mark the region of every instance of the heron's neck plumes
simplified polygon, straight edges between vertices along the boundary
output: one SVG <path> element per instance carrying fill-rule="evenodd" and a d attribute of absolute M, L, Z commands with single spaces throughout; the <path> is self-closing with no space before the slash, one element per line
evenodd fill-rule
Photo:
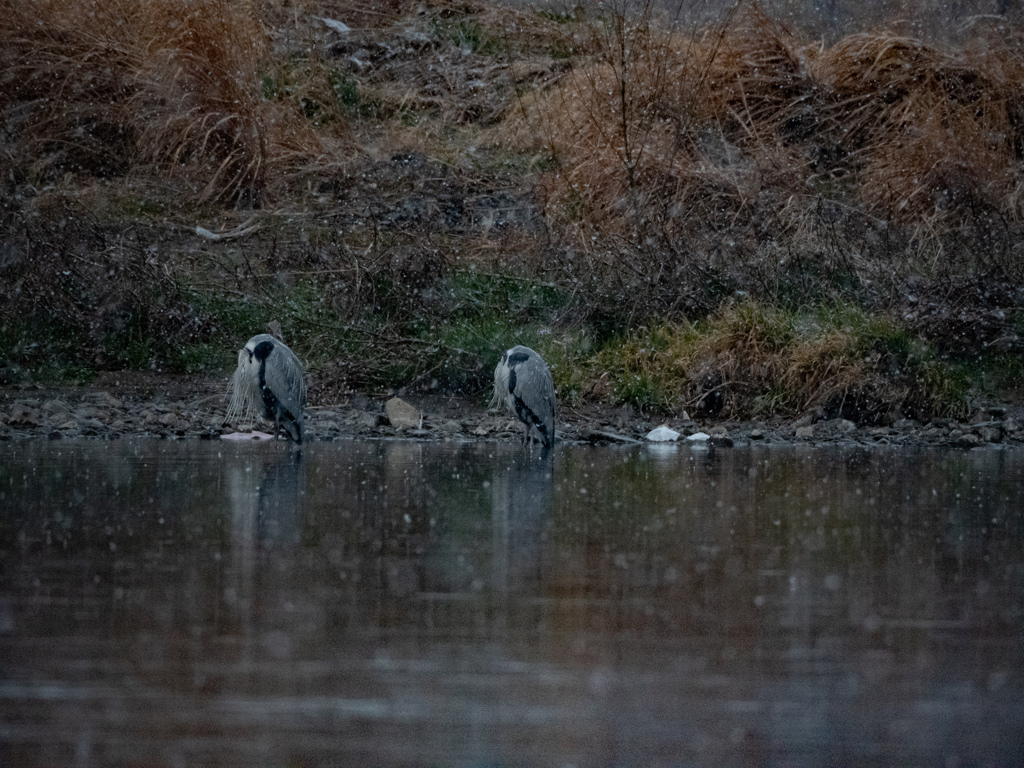
<path fill-rule="evenodd" d="M 258 380 L 258 363 L 250 358 L 247 352 L 244 348 L 239 354 L 238 366 L 232 377 L 230 385 L 231 398 L 227 412 L 225 417 L 226 421 L 235 421 L 255 423 L 259 418 L 262 401 Z"/>
<path fill-rule="evenodd" d="M 508 408 L 508 383 L 509 379 L 507 367 L 503 364 L 499 364 L 495 372 L 494 383 L 494 388 L 491 401 L 488 406 L 489 409 L 500 408 Z"/>

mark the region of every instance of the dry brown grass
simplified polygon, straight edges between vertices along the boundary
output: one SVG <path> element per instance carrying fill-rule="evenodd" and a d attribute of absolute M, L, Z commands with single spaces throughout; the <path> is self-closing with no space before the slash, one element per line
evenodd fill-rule
<path fill-rule="evenodd" d="M 1 1 L 0 9 L 6 21 L 0 33 L 0 70 L 4 87 L 0 102 L 22 156 L 39 158 L 29 168 L 28 175 L 42 180 L 59 178 L 68 173 L 120 175 L 131 169 L 154 167 L 184 182 L 189 192 L 202 200 L 222 200 L 245 204 L 258 203 L 266 190 L 269 166 L 296 151 L 317 151 L 316 138 L 291 115 L 282 115 L 280 107 L 261 100 L 259 64 L 268 51 L 268 37 L 247 6 L 227 0 L 79 0 Z"/>
<path fill-rule="evenodd" d="M 268 154 L 266 122 L 262 119 L 258 71 L 259 60 L 266 50 L 266 40 L 257 23 L 222 0 L 207 0 L 201 3 L 146 2 L 140 20 L 142 31 L 135 73 L 136 93 L 127 106 L 142 127 L 136 147 L 141 158 L 170 169 L 183 169 L 190 177 L 201 179 L 200 199 L 220 198 L 258 201 L 264 192 Z"/>
<path fill-rule="evenodd" d="M 545 179 L 547 197 L 568 223 L 604 222 L 606 231 L 625 233 L 629 227 L 657 226 L 648 214 L 664 211 L 667 205 L 687 195 L 686 177 L 701 174 L 700 162 L 693 150 L 693 128 L 706 122 L 705 97 L 701 87 L 703 50 L 713 42 L 700 43 L 682 35 L 657 31 L 642 24 L 613 32 L 623 37 L 621 48 L 604 34 L 594 33 L 585 45 L 596 52 L 566 74 L 553 88 L 532 93 L 523 99 L 509 126 L 511 136 L 537 152 L 553 151 L 559 161 L 558 171 Z"/>
<path fill-rule="evenodd" d="M 984 57 L 965 52 L 951 52 L 888 33 L 853 35 L 824 52 L 816 64 L 826 76 L 833 94 L 828 114 L 842 133 L 840 143 L 849 155 L 848 164 L 861 167 L 860 195 L 867 204 L 900 221 L 944 215 L 953 220 L 991 210 L 1016 219 L 1022 212 L 1012 194 L 1018 182 L 1015 153 L 1021 138 L 1013 117 L 1024 96 L 1020 82 L 1021 69 L 1007 48 L 994 47 Z"/>
<path fill-rule="evenodd" d="M 555 216 L 575 223 L 584 245 L 596 236 L 629 233 L 642 241 L 653 229 L 670 240 L 730 228 L 732 238 L 754 236 L 760 249 L 762 231 L 783 242 L 796 230 L 812 231 L 806 221 L 823 196 L 894 223 L 941 232 L 986 221 L 1014 222 L 1020 218 L 1023 181 L 1019 159 L 1024 141 L 1024 71 L 1018 43 L 1007 36 L 952 50 L 884 31 L 852 35 L 827 48 L 805 43 L 755 7 L 728 25 L 687 35 L 659 33 L 653 24 L 610 33 L 556 86 L 531 95 L 516 116 L 509 135 L 525 149 L 550 151 L 559 164 L 543 181 Z"/>

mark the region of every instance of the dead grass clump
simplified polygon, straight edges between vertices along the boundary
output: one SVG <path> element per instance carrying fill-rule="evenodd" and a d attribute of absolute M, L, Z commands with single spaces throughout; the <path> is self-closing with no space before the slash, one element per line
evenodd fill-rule
<path fill-rule="evenodd" d="M 989 210 L 1019 216 L 1011 200 L 1016 181 L 1014 146 L 1017 140 L 1011 112 L 1022 95 L 1019 85 L 1005 80 L 1007 57 L 997 50 L 976 59 L 888 33 L 851 35 L 823 53 L 818 62 L 835 94 L 827 113 L 840 134 L 848 165 L 861 169 L 859 193 L 868 205 L 896 220 L 909 221 L 948 218 L 954 224 Z"/>
<path fill-rule="evenodd" d="M 121 175 L 134 168 L 157 168 L 181 180 L 199 199 L 255 203 L 265 194 L 269 165 L 278 159 L 274 142 L 315 151 L 310 135 L 284 128 L 279 115 L 261 99 L 258 63 L 268 50 L 265 33 L 245 7 L 227 0 L 115 0 L 41 0 L 34 2 L 0 0 L 5 22 L 0 31 L 0 103 L 25 179 L 54 180 L 66 174 Z"/>
<path fill-rule="evenodd" d="M 756 252 L 765 236 L 773 236 L 790 225 L 778 222 L 778 213 L 806 193 L 810 159 L 797 142 L 812 134 L 819 93 L 803 62 L 804 54 L 781 28 L 756 13 L 734 28 L 728 15 L 719 26 L 696 32 L 665 32 L 655 26 L 653 16 L 626 20 L 608 30 L 597 25 L 589 56 L 549 90 L 526 97 L 512 122 L 512 140 L 555 159 L 556 167 L 540 181 L 551 218 L 577 232 L 579 245 L 589 250 L 592 242 L 607 245 L 607 235 L 620 236 L 657 259 L 665 252 L 692 252 L 696 236 L 705 252 L 725 252 L 704 238 L 728 238 L 730 250 L 740 242 L 740 251 Z"/>
<path fill-rule="evenodd" d="M 735 143 L 756 147 L 772 140 L 777 135 L 789 143 L 806 141 L 817 137 L 821 132 L 822 107 L 828 89 L 816 78 L 813 64 L 818 47 L 802 45 L 787 29 L 754 7 L 733 27 L 726 30 L 713 60 L 707 63 L 708 93 L 714 104 L 713 112 Z"/>
<path fill-rule="evenodd" d="M 6 121 L 11 150 L 20 173 L 38 179 L 58 178 L 67 172 L 85 172 L 101 176 L 124 173 L 134 140 L 133 127 L 125 122 L 120 110 L 133 91 L 130 79 L 134 25 L 129 23 L 138 9 L 134 2 L 119 3 L 0 0 L 0 10 L 5 22 L 0 27 L 0 109 Z"/>
<path fill-rule="evenodd" d="M 258 203 L 265 190 L 269 142 L 263 114 L 258 67 L 268 41 L 256 21 L 225 0 L 183 3 L 178 0 L 151 0 L 140 7 L 141 38 L 135 51 L 135 93 L 127 105 L 140 132 L 137 148 L 140 158 L 169 169 L 183 171 L 187 178 L 196 180 L 200 200 L 225 199 L 247 204 Z"/>
<path fill-rule="evenodd" d="M 510 141 L 555 163 L 540 179 L 549 218 L 575 238 L 575 247 L 595 255 L 615 237 L 659 260 L 662 254 L 698 250 L 710 256 L 704 266 L 729 270 L 741 285 L 779 284 L 781 275 L 761 274 L 769 250 L 781 250 L 788 255 L 774 264 L 789 264 L 794 256 L 821 260 L 823 273 L 850 275 L 855 282 L 878 284 L 892 267 L 892 240 L 910 239 L 931 270 L 961 267 L 946 262 L 968 249 L 968 261 L 988 260 L 992 251 L 1006 252 L 1009 228 L 1024 215 L 1021 173 L 1017 159 L 1024 137 L 1024 58 L 1012 41 L 953 52 L 887 31 L 852 35 L 827 48 L 807 45 L 755 8 L 723 25 L 687 34 L 661 32 L 651 19 L 580 20 L 594 30 L 572 70 L 548 89 L 527 95 L 508 126 Z M 846 233 L 868 247 L 846 247 L 834 236 L 825 249 L 819 239 L 833 224 L 816 218 L 836 204 L 858 214 L 848 218 L 898 225 L 880 246 L 869 245 L 873 231 Z M 963 233 L 962 245 L 950 249 L 947 238 Z"/>
<path fill-rule="evenodd" d="M 695 49 L 693 41 L 681 36 L 640 30 L 631 32 L 629 54 L 617 56 L 610 50 L 566 74 L 553 89 L 525 97 L 511 126 L 513 139 L 530 143 L 532 151 L 554 154 L 558 170 L 547 176 L 544 184 L 553 213 L 569 224 L 581 225 L 588 233 L 597 222 L 601 231 L 625 234 L 633 230 L 645 231 L 668 219 L 671 203 L 686 195 L 688 179 L 697 172 L 694 156 L 683 151 L 699 139 L 694 128 L 704 122 L 704 102 L 699 97 L 699 72 L 689 63 Z M 532 143 L 527 138 L 535 130 Z"/>

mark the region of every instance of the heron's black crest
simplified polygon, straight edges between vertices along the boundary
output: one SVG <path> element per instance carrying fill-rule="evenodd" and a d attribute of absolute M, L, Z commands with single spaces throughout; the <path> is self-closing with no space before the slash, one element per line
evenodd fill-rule
<path fill-rule="evenodd" d="M 525 362 L 529 359 L 530 355 L 524 352 L 515 352 L 507 356 L 507 365 L 512 367 Z"/>
<path fill-rule="evenodd" d="M 263 363 L 273 350 L 274 344 L 269 341 L 262 341 L 255 347 L 254 352 L 255 358 Z"/>

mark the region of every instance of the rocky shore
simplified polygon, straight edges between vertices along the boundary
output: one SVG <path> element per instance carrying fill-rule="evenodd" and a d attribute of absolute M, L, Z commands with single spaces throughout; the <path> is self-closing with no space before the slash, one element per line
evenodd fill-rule
<path fill-rule="evenodd" d="M 132 377 L 107 375 L 91 385 L 48 389 L 39 387 L 0 389 L 0 440 L 147 437 L 171 439 L 216 439 L 255 429 L 267 431 L 269 425 L 226 423 L 227 398 L 225 381 L 152 376 Z M 602 444 L 646 442 L 650 432 L 662 424 L 679 433 L 679 438 L 724 448 L 749 442 L 782 443 L 892 445 L 967 448 L 986 446 L 1024 447 L 1024 405 L 1002 406 L 980 409 L 966 422 L 935 417 L 926 423 L 904 418 L 886 426 L 859 426 L 844 419 L 825 419 L 820 412 L 810 412 L 793 421 L 777 418 L 757 422 L 697 421 L 688 418 L 652 418 L 629 408 L 610 408 L 588 405 L 578 409 L 564 408 L 559 412 L 558 437 L 563 442 Z M 309 442 L 355 439 L 470 440 L 517 440 L 522 434 L 521 425 L 507 415 L 489 412 L 470 399 L 436 396 L 385 398 L 353 395 L 338 403 L 309 406 L 306 415 L 306 437 Z"/>

